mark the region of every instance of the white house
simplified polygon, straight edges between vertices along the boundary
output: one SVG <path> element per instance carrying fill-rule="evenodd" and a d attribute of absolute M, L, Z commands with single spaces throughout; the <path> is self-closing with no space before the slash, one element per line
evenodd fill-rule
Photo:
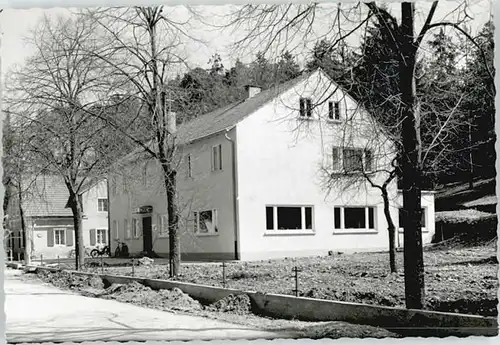
<path fill-rule="evenodd" d="M 8 241 L 7 247 L 13 252 L 13 259 L 23 255 L 27 239 L 31 240 L 31 256 L 36 259 L 44 259 L 68 258 L 74 247 L 74 226 L 71 209 L 67 207 L 69 194 L 64 182 L 59 176 L 42 175 L 35 178 L 28 177 L 24 179 L 21 196 L 26 232 L 22 232 L 19 203 L 19 194 L 14 191 L 8 206 L 9 228 L 12 232 Z M 83 204 L 84 218 L 82 222 L 84 245 L 90 249 L 99 246 L 107 245 L 109 241 L 107 183 L 104 178 L 96 182 L 87 184 L 82 188 L 80 196 Z"/>
<path fill-rule="evenodd" d="M 347 169 L 370 172 L 374 183 L 384 177 L 375 171 L 389 165 L 394 156 L 391 143 L 370 116 L 362 109 L 320 69 L 272 89 L 261 91 L 255 87 L 247 87 L 248 97 L 244 100 L 202 116 L 180 126 L 177 132 L 179 147 L 177 181 L 181 219 L 181 251 L 183 259 L 228 259 L 247 260 L 327 254 L 330 250 L 344 252 L 388 249 L 388 234 L 380 191 L 355 174 L 349 175 L 338 173 Z M 156 161 L 142 160 L 140 154 L 131 154 L 121 162 L 122 166 L 110 176 L 110 215 L 113 237 L 127 243 L 131 253 L 152 251 L 162 256 L 167 255 L 169 248 L 166 220 L 166 201 L 161 170 Z M 429 242 L 434 230 L 433 194 L 426 194 L 422 200 L 426 221 L 424 241 Z M 401 198 L 393 181 L 388 188 L 391 199 L 391 211 L 394 221 L 398 225 L 398 204 Z M 343 183 L 344 179 L 358 179 L 356 183 Z"/>

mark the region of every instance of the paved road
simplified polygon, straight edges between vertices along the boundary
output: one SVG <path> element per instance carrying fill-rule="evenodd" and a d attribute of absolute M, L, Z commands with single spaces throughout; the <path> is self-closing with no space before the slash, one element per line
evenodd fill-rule
<path fill-rule="evenodd" d="M 33 342 L 110 341 L 180 340 L 245 339 L 271 339 L 287 337 L 287 334 L 261 331 L 234 324 L 204 318 L 149 309 L 120 302 L 86 297 L 39 282 L 23 279 L 21 271 L 5 269 L 4 289 L 6 296 L 5 308 L 6 318 L 6 333 L 8 342 Z"/>

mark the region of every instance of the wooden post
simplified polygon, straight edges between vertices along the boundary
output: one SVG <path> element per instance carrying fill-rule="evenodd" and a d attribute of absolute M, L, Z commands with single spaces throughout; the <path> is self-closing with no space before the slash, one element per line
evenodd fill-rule
<path fill-rule="evenodd" d="M 299 295 L 299 287 L 298 272 L 302 272 L 301 271 L 296 265 L 293 269 L 295 281 L 295 296 L 298 297 Z"/>
<path fill-rule="evenodd" d="M 224 260 L 222 263 L 222 273 L 223 283 L 223 287 L 226 288 L 226 263 Z"/>

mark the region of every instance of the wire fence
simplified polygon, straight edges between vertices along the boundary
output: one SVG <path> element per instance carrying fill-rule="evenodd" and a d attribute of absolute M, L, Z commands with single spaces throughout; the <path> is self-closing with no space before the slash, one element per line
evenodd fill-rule
<path fill-rule="evenodd" d="M 124 275 L 134 277 L 147 277 L 148 268 L 152 270 L 154 266 L 168 266 L 169 261 L 166 259 L 157 259 L 153 262 L 147 263 L 147 259 L 135 258 L 111 258 L 104 256 L 100 256 L 96 258 L 86 258 L 82 271 L 92 272 L 104 274 Z M 230 272 L 230 263 L 223 261 L 216 262 L 212 261 L 208 262 L 190 263 L 193 264 L 212 264 L 214 274 L 219 277 L 219 286 L 223 288 L 231 288 L 231 282 L 234 278 Z M 75 270 L 75 259 L 60 258 L 45 260 L 42 255 L 37 259 L 31 261 L 37 265 L 56 268 L 63 270 Z M 301 295 L 300 283 L 303 276 L 301 278 L 302 269 L 298 266 L 293 266 L 289 272 L 289 276 L 293 285 L 290 286 L 292 293 L 297 297 Z M 169 279 L 169 272 L 164 277 L 159 279 Z M 247 275 L 252 275 L 251 271 L 246 271 Z"/>

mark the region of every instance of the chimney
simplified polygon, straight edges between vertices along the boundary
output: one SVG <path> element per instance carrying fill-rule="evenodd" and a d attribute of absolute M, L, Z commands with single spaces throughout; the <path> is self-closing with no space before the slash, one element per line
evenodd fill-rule
<path fill-rule="evenodd" d="M 176 117 L 176 113 L 171 111 L 167 113 L 167 129 L 170 134 L 175 134 L 176 132 L 176 121 L 177 121 Z"/>
<path fill-rule="evenodd" d="M 245 89 L 247 93 L 247 99 L 251 98 L 261 92 L 261 88 L 257 86 L 248 84 L 249 85 L 245 85 Z"/>

